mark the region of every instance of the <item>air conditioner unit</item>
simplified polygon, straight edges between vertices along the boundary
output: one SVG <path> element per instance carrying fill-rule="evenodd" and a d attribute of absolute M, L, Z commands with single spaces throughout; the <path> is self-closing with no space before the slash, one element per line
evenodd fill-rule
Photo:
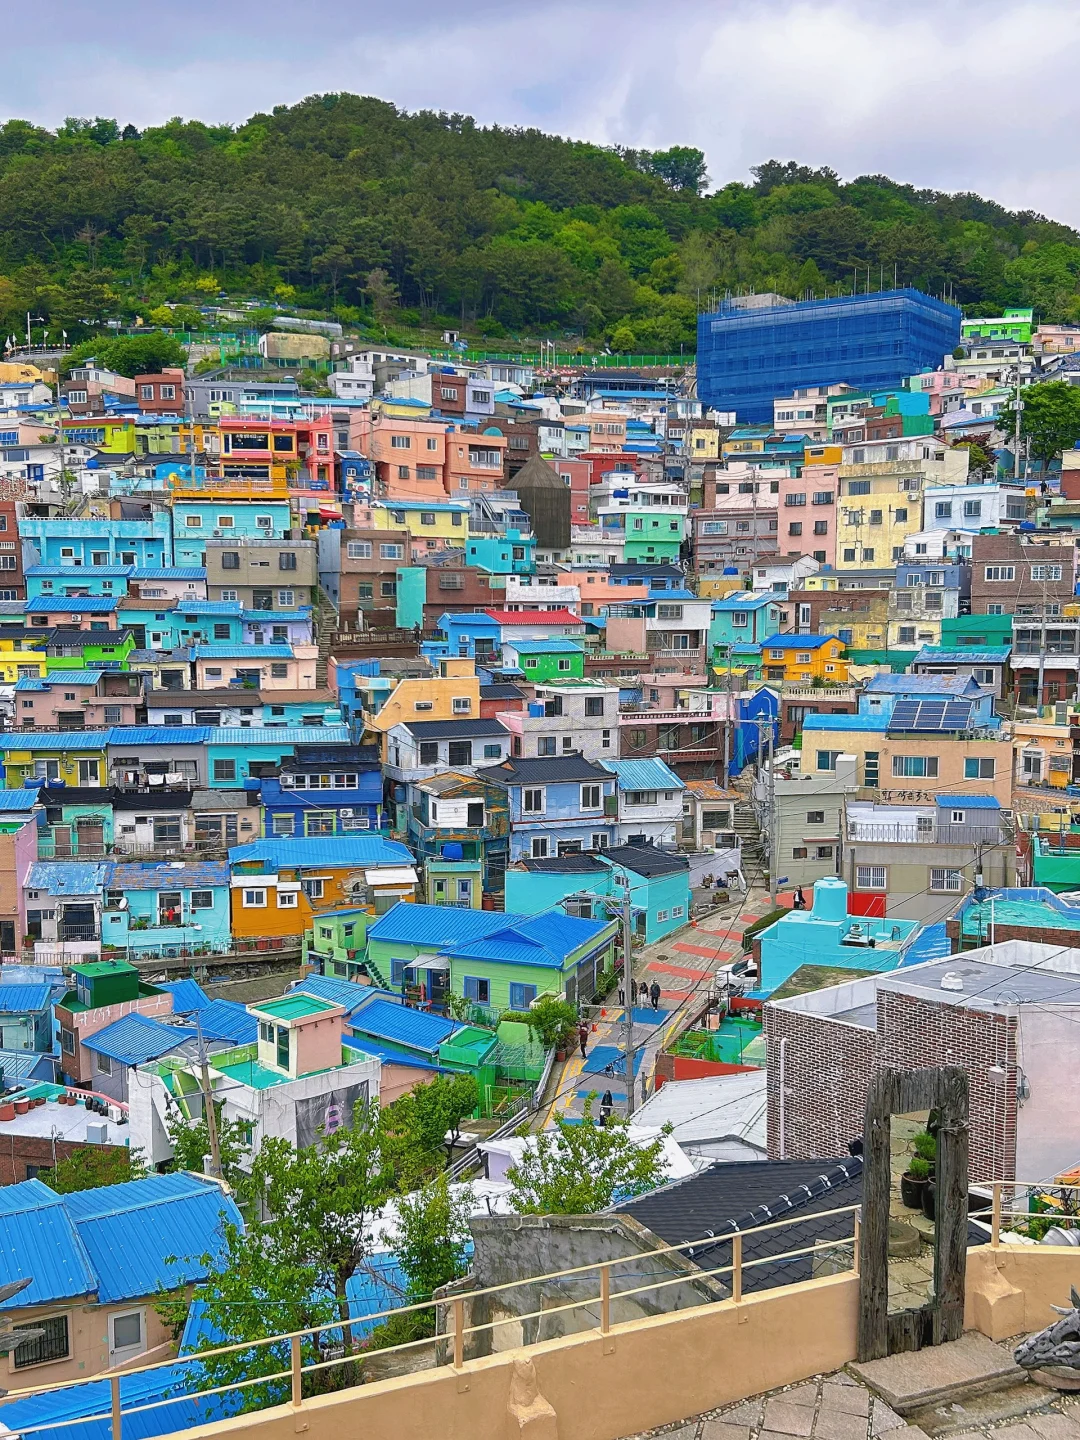
<path fill-rule="evenodd" d="M 342 817 L 352 817 L 354 814 L 354 808 L 341 808 L 338 813 Z"/>

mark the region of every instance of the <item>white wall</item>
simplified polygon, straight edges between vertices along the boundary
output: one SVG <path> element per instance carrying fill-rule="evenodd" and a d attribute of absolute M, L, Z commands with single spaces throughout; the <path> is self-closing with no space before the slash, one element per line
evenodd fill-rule
<path fill-rule="evenodd" d="M 1037 1006 L 1027 1005 L 1020 1008 L 1018 1062 L 1030 1088 L 1030 1098 L 1018 1107 L 1016 1179 L 1026 1181 L 1048 1179 L 1080 1162 L 1080 1115 L 1072 1079 L 1080 1068 L 1080 1006 L 1059 1004 L 1051 1000 Z"/>

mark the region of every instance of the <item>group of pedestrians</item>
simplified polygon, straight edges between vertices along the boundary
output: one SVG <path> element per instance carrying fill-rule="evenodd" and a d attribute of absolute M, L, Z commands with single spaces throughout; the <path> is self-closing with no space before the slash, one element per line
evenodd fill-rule
<path fill-rule="evenodd" d="M 635 987 L 631 982 L 631 995 L 633 1000 L 635 993 L 640 1005 L 644 1008 L 645 1002 L 650 1002 L 654 1011 L 658 1010 L 661 996 L 661 989 L 659 983 L 654 980 L 650 986 L 643 980 Z M 620 1007 L 625 1005 L 625 986 L 619 985 L 618 995 Z M 584 1047 L 582 1052 L 584 1056 Z"/>

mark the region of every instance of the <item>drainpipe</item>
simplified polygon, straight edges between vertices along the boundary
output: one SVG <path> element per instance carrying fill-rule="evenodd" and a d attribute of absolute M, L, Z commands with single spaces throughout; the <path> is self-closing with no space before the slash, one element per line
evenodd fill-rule
<path fill-rule="evenodd" d="M 787 1037 L 780 1039 L 779 1048 L 779 1159 L 786 1159 L 785 1111 L 786 1107 L 785 1097 L 786 1085 L 786 1053 Z"/>

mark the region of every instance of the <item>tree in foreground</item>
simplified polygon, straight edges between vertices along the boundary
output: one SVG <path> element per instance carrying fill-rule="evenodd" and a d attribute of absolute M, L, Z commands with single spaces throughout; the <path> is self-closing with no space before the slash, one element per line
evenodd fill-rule
<path fill-rule="evenodd" d="M 539 1133 L 507 1175 L 512 1187 L 508 1200 L 518 1214 L 583 1214 L 600 1212 L 619 1200 L 646 1193 L 664 1182 L 665 1174 L 662 1137 L 643 1145 L 634 1141 L 624 1120 L 610 1117 L 602 1127 L 592 1119 L 592 1097 L 587 1098 L 580 1123 L 557 1118 L 555 1129 Z"/>
<path fill-rule="evenodd" d="M 384 1149 L 388 1164 L 392 1167 L 399 1190 L 410 1190 L 431 1180 L 442 1168 L 459 1135 L 462 1120 L 476 1111 L 480 1091 L 474 1077 L 467 1074 L 441 1076 L 414 1089 L 385 1108 L 380 1115 Z"/>
<path fill-rule="evenodd" d="M 1080 439 L 1080 389 L 1062 381 L 1052 381 L 1028 386 L 1021 391 L 1021 437 L 1029 441 L 1032 456 L 1047 465 L 1064 450 L 1073 448 Z M 997 419 L 997 427 L 1012 441 L 1015 431 L 1015 402 L 1011 400 L 1002 409 Z"/>

